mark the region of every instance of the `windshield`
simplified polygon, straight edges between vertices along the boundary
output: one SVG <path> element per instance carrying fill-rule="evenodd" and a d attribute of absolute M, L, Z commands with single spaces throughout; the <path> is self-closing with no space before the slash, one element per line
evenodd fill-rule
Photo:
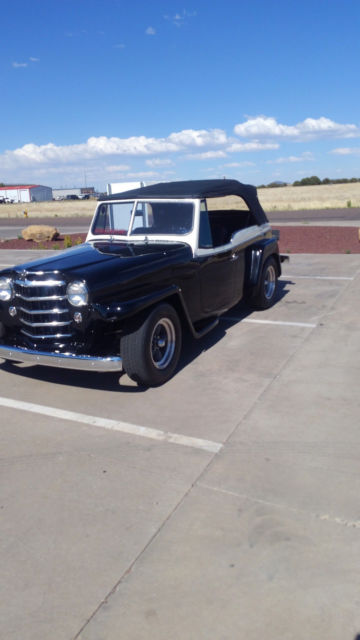
<path fill-rule="evenodd" d="M 134 201 L 130 202 L 102 203 L 98 208 L 92 229 L 92 233 L 96 235 L 127 235 L 130 223 L 131 215 L 134 204 Z"/>
<path fill-rule="evenodd" d="M 137 202 L 132 220 L 131 217 L 135 202 L 111 202 L 101 203 L 97 211 L 92 230 L 93 235 L 181 235 L 191 232 L 193 225 L 193 202 L 175 202 L 171 201 L 153 202 Z"/>

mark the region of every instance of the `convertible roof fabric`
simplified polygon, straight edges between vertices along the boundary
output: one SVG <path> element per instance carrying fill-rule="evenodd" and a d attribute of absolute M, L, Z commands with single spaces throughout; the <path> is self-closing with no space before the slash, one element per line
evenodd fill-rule
<path fill-rule="evenodd" d="M 256 188 L 254 186 L 243 184 L 236 180 L 228 179 L 213 179 L 211 180 L 199 180 L 168 182 L 159 183 L 103 197 L 102 200 L 123 200 L 145 198 L 163 198 L 167 199 L 176 198 L 205 198 L 226 196 L 233 195 L 242 197 L 256 217 L 259 224 L 267 222 L 266 216 L 258 200 Z"/>

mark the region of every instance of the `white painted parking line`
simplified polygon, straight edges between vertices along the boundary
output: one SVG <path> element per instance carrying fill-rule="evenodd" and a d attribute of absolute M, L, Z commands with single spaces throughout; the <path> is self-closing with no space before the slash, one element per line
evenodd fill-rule
<path fill-rule="evenodd" d="M 355 277 L 335 276 L 331 276 L 309 275 L 281 275 L 280 278 L 283 279 L 290 279 L 288 278 L 297 279 L 308 279 L 329 280 L 336 280 L 353 281 Z"/>
<path fill-rule="evenodd" d="M 249 319 L 247 318 L 241 321 L 248 323 L 261 324 L 275 325 L 284 326 L 289 326 L 309 328 L 314 328 L 318 325 L 313 323 L 298 322 L 286 321 L 282 321 L 259 319 Z"/>
<path fill-rule="evenodd" d="M 260 319 L 244 318 L 232 316 L 222 316 L 222 320 L 232 321 L 245 323 L 262 324 L 271 325 L 286 326 L 290 326 L 308 328 L 316 328 L 318 324 L 301 322 L 281 321 Z"/>
<path fill-rule="evenodd" d="M 75 422 L 106 429 L 166 442 L 179 445 L 190 447 L 212 453 L 218 453 L 223 446 L 221 443 L 154 429 L 119 421 L 84 414 L 31 403 L 0 397 L 0 406 L 6 407 L 14 409 L 48 416 L 54 418 Z"/>

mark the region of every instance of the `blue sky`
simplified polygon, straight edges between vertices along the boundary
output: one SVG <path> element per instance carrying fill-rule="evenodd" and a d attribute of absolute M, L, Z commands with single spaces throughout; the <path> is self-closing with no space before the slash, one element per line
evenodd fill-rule
<path fill-rule="evenodd" d="M 196 179 L 227 176 L 257 185 L 277 180 L 292 181 L 314 174 L 321 178 L 360 177 L 360 95 L 359 66 L 360 0 L 221 0 L 157 1 L 131 0 L 15 0 L 2 6 L 2 30 L 0 46 L 1 97 L 0 182 L 41 184 L 57 187 L 92 185 L 103 191 L 107 182 L 115 181 Z"/>

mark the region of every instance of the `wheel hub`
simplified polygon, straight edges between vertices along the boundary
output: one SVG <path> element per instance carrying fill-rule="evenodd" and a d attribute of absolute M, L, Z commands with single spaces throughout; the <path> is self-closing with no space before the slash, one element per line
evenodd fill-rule
<path fill-rule="evenodd" d="M 175 351 L 176 339 L 175 327 L 169 318 L 163 318 L 158 321 L 153 330 L 151 342 L 151 357 L 153 365 L 158 369 L 165 369 L 170 363 L 173 357 Z"/>
<path fill-rule="evenodd" d="M 272 298 L 276 285 L 276 274 L 274 266 L 271 263 L 266 270 L 266 272 L 264 282 L 264 294 L 266 298 L 268 300 Z"/>

